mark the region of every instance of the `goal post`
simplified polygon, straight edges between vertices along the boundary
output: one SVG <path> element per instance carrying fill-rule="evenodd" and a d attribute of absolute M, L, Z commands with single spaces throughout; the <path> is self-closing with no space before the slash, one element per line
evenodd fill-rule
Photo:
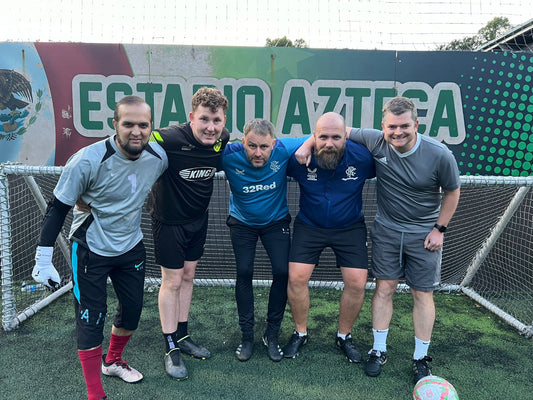
<path fill-rule="evenodd" d="M 497 193 L 505 188 L 511 189 L 504 209 L 498 214 L 494 224 L 466 267 L 465 273 L 460 285 L 461 291 L 500 317 L 527 337 L 533 337 L 533 315 L 531 311 L 533 306 L 533 258 L 532 254 L 533 232 L 531 221 L 533 214 L 533 177 L 488 177 L 472 176 L 463 178 L 463 186 L 467 189 L 479 187 L 488 192 L 494 192 L 495 196 L 484 196 L 485 201 L 498 201 Z M 491 203 L 484 205 L 488 210 L 492 210 Z"/>
<path fill-rule="evenodd" d="M 1 223 L 0 228 L 2 308 L 2 325 L 5 330 L 13 330 L 23 321 L 72 288 L 72 284 L 68 278 L 60 289 L 54 292 L 45 291 L 44 287 L 33 282 L 31 278 L 32 262 L 37 240 L 36 233 L 40 225 L 26 224 L 27 228 L 19 234 L 24 223 L 18 222 L 27 219 L 41 219 L 46 209 L 45 186 L 36 182 L 35 176 L 49 179 L 48 190 L 49 194 L 63 168 L 57 167 L 36 167 L 11 164 L 2 164 L 0 171 L 0 207 Z M 68 244 L 65 236 L 59 235 L 57 245 L 61 250 L 64 261 L 59 265 L 68 265 L 71 270 Z M 9 176 L 23 178 L 16 181 L 14 187 L 9 186 Z M 32 214 L 36 215 L 36 211 L 24 213 L 30 209 L 38 210 L 37 217 L 30 218 Z M 20 281 L 21 273 L 26 279 Z"/>
<path fill-rule="evenodd" d="M 499 316 L 526 336 L 533 336 L 533 259 L 532 255 L 533 231 L 531 221 L 533 213 L 533 177 L 461 176 L 462 187 L 459 205 L 446 233 L 442 261 L 442 284 L 444 289 L 461 291 Z M 14 330 L 20 323 L 59 296 L 71 289 L 70 247 L 67 238 L 72 215 L 68 216 L 61 233 L 56 241 L 53 262 L 62 278 L 61 288 L 53 293 L 35 284 L 31 277 L 36 243 L 47 202 L 51 196 L 63 167 L 38 167 L 16 164 L 0 164 L 0 207 L 1 223 L 0 230 L 2 306 L 2 325 L 4 330 Z M 235 285 L 235 261 L 226 220 L 228 213 L 229 188 L 222 174 L 218 173 L 215 180 L 213 195 L 209 208 L 208 235 L 204 253 L 197 268 L 195 283 L 203 285 Z M 331 249 L 325 249 L 312 275 L 310 286 L 342 287 L 342 277 L 335 265 L 335 258 Z M 142 227 L 147 254 L 146 271 L 146 289 L 151 290 L 160 285 L 160 269 L 155 263 L 151 233 L 151 218 L 145 209 L 142 218 Z M 271 270 L 268 256 L 259 241 L 254 268 L 254 285 L 268 285 L 271 281 Z M 363 209 L 368 229 L 372 226 L 376 209 L 375 181 L 369 181 L 365 186 L 363 197 Z M 298 211 L 299 192 L 297 183 L 289 179 L 288 190 L 289 210 L 294 219 Z M 370 273 L 366 287 L 373 289 L 374 281 Z M 405 289 L 405 283 L 401 282 L 401 287 Z"/>

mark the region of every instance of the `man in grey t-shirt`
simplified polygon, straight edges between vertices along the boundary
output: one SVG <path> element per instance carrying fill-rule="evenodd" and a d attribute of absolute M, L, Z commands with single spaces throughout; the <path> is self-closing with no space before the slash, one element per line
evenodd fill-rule
<path fill-rule="evenodd" d="M 444 145 L 417 132 L 419 124 L 415 105 L 411 100 L 403 97 L 395 97 L 383 107 L 382 131 L 371 129 L 350 129 L 350 139 L 367 147 L 373 155 L 376 165 L 378 211 L 371 231 L 372 245 L 372 272 L 377 281 L 376 289 L 372 301 L 372 312 L 374 343 L 364 370 L 370 376 L 378 376 L 387 359 L 386 341 L 393 310 L 393 297 L 400 278 L 405 278 L 413 296 L 413 320 L 415 335 L 415 349 L 412 362 L 415 382 L 431 373 L 429 363 L 432 359 L 427 355 L 435 318 L 433 292 L 440 284 L 441 260 L 444 232 L 456 209 L 460 193 L 460 179 L 457 164 L 450 150 Z"/>

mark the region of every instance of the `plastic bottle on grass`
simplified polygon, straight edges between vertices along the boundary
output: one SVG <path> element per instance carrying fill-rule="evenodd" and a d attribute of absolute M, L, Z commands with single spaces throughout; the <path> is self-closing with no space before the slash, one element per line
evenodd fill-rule
<path fill-rule="evenodd" d="M 37 283 L 39 284 L 27 284 L 24 280 L 22 283 L 21 291 L 24 292 L 31 292 L 40 291 L 44 290 L 44 285 Z"/>

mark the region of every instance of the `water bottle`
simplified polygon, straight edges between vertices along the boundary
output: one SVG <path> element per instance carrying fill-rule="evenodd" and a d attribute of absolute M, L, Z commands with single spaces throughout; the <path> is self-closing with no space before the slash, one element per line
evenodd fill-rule
<path fill-rule="evenodd" d="M 32 292 L 39 291 L 44 289 L 44 286 L 41 284 L 26 284 L 25 280 L 24 282 L 23 280 L 21 290 L 23 292 Z"/>

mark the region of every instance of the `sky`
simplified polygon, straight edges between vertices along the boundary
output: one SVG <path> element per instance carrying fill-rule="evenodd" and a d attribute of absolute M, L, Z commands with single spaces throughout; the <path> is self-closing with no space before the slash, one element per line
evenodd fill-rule
<path fill-rule="evenodd" d="M 264 46 L 267 38 L 287 37 L 292 40 L 303 38 L 310 48 L 388 50 L 433 50 L 439 45 L 474 35 L 494 17 L 507 17 L 513 25 L 519 25 L 533 18 L 533 6 L 530 0 L 277 0 L 46 0 L 20 0 L 10 16 L 4 14 L 0 28 L 0 41 L 30 42 L 37 41 L 47 42 L 132 43 L 186 45 L 247 46 Z"/>

